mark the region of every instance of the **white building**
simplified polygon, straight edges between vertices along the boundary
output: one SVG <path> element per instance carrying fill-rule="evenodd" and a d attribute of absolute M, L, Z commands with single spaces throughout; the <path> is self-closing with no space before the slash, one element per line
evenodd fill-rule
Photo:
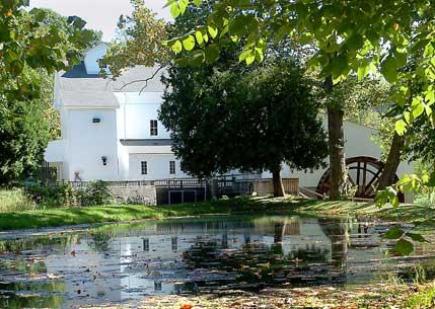
<path fill-rule="evenodd" d="M 152 180 L 188 177 L 180 169 L 180 163 L 171 150 L 170 134 L 158 120 L 158 112 L 165 86 L 160 82 L 161 72 L 149 81 L 143 92 L 140 92 L 145 84 L 133 82 L 152 76 L 156 68 L 137 67 L 128 70 L 116 81 L 99 76 L 100 69 L 98 63 L 107 50 L 107 44 L 101 43 L 87 52 L 82 63 L 70 71 L 58 73 L 55 82 L 55 93 L 54 104 L 61 116 L 62 132 L 61 140 L 50 142 L 45 153 L 45 160 L 53 166 L 57 166 L 59 179 L 73 181 L 88 181 L 97 180 L 114 181 L 137 180 Z M 381 150 L 372 140 L 375 130 L 348 122 L 345 125 L 346 142 L 345 149 L 347 157 L 366 157 L 375 160 L 380 158 Z M 354 168 L 349 165 L 352 177 L 360 186 L 360 178 L 364 180 L 364 185 L 372 186 L 371 179 L 378 176 L 379 169 L 373 163 L 354 162 Z M 298 177 L 302 186 L 316 188 L 327 169 L 294 173 L 284 166 L 283 177 Z M 400 174 L 410 170 L 410 166 L 403 164 L 399 167 Z M 268 178 L 271 173 L 265 172 L 262 176 Z M 368 172 L 356 172 L 363 169 Z"/>
<path fill-rule="evenodd" d="M 140 93 L 143 83 L 127 83 L 153 75 L 155 68 L 140 67 L 129 70 L 115 81 L 99 76 L 98 60 L 102 58 L 107 49 L 107 44 L 101 44 L 87 51 L 83 62 L 68 72 L 62 72 L 56 75 L 54 104 L 61 116 L 61 140 L 50 142 L 45 153 L 45 160 L 58 168 L 58 176 L 60 180 L 81 181 L 102 180 L 110 181 L 127 180 L 149 180 L 187 176 L 180 169 L 180 165 L 171 150 L 171 142 L 169 133 L 158 120 L 158 110 L 161 103 L 164 86 L 160 81 L 161 74 L 157 74 L 154 79 L 150 80 L 144 92 Z"/>

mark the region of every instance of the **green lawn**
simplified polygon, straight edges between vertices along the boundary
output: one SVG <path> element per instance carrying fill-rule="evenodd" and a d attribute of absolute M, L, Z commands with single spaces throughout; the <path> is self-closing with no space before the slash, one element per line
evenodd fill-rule
<path fill-rule="evenodd" d="M 273 199 L 257 198 L 253 199 L 245 198 L 190 204 L 185 204 L 166 206 L 132 206 L 128 205 L 74 208 L 64 208 L 0 213 L 0 230 L 28 229 L 46 227 L 54 227 L 67 225 L 90 224 L 116 222 L 128 222 L 149 219 L 162 219 L 172 217 L 181 217 L 214 214 L 221 214 L 225 215 L 238 214 L 260 215 L 265 214 L 305 215 L 322 216 L 337 216 L 358 215 L 369 216 L 387 220 L 413 222 L 418 224 L 422 227 L 433 228 L 435 210 L 416 206 L 402 206 L 397 209 L 387 208 L 379 209 L 372 205 L 365 203 L 358 203 L 346 201 L 335 202 L 311 200 Z"/>
<path fill-rule="evenodd" d="M 135 206 L 127 205 L 72 208 L 63 208 L 15 212 L 0 213 L 0 230 L 27 229 L 45 227 L 53 227 L 67 225 L 90 224 L 114 222 L 127 222 L 148 219 L 160 219 L 172 217 L 195 216 L 209 214 L 230 214 L 255 213 L 259 214 L 266 213 L 286 212 L 289 211 L 290 203 L 274 203 L 272 208 L 270 204 L 258 200 L 239 198 L 241 199 L 225 200 L 192 204 L 183 204 L 167 206 L 158 206 L 154 207 L 146 206 Z"/>

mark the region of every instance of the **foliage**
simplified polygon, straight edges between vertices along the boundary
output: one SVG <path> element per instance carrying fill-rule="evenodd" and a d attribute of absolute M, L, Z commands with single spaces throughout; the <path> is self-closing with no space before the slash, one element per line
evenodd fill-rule
<path fill-rule="evenodd" d="M 181 36 L 171 38 L 168 43 L 174 52 L 191 51 L 190 62 L 207 62 L 217 60 L 222 47 L 235 42 L 244 45 L 238 59 L 248 65 L 263 61 L 267 44 L 271 41 L 280 41 L 289 38 L 297 44 L 309 44 L 315 47 L 315 52 L 307 63 L 320 69 L 324 77 L 332 77 L 336 84 L 350 75 L 357 75 L 359 79 L 377 72 L 393 85 L 391 99 L 402 113 L 395 120 L 395 130 L 400 136 L 406 132 L 416 119 L 421 118 L 435 126 L 435 114 L 433 108 L 435 101 L 435 27 L 434 19 L 435 9 L 430 0 L 418 0 L 410 2 L 398 1 L 334 1 L 330 0 L 314 1 L 300 1 L 220 0 L 215 3 L 207 21 Z M 331 168 L 333 172 L 331 188 L 336 196 L 339 183 L 343 181 L 341 166 L 336 163 L 343 153 L 331 151 Z M 201 5 L 202 0 L 167 0 L 174 17 L 182 15 L 188 7 Z M 342 146 L 335 139 L 336 130 L 330 136 L 331 149 Z M 420 87 L 419 91 L 413 91 L 408 82 L 418 80 Z M 188 39 L 190 43 L 187 47 L 181 43 Z M 216 56 L 212 58 L 205 56 L 211 52 Z"/>
<path fill-rule="evenodd" d="M 21 73 L 28 67 L 35 69 L 41 68 L 45 69 L 50 73 L 64 69 L 80 60 L 82 50 L 88 47 L 97 39 L 97 35 L 93 31 L 84 29 L 86 23 L 77 16 L 66 18 L 61 16 L 50 10 L 35 8 L 29 11 L 24 7 L 29 5 L 29 0 L 12 0 L 4 2 L 0 5 L 0 41 L 1 45 L 0 78 L 2 82 L 14 79 L 0 86 L 2 97 L 7 93 L 15 98 L 25 98 L 29 95 L 33 95 L 35 90 L 30 82 L 21 78 Z"/>
<path fill-rule="evenodd" d="M 311 65 L 319 66 L 324 76 L 332 75 L 335 81 L 342 80 L 352 73 L 358 74 L 359 79 L 377 70 L 388 82 L 398 84 L 394 98 L 394 102 L 402 106 L 407 104 L 407 97 L 412 95 L 413 99 L 407 108 L 416 119 L 425 113 L 433 121 L 432 106 L 435 102 L 435 75 L 433 62 L 435 58 L 435 26 L 433 18 L 435 9 L 428 0 L 420 0 L 411 2 L 383 1 L 349 1 L 339 2 L 330 0 L 318 1 L 296 1 L 292 2 L 282 1 L 236 0 L 222 0 L 216 2 L 206 24 L 195 26 L 195 37 L 191 32 L 179 37 L 172 38 L 169 43 L 174 52 L 178 53 L 183 50 L 192 51 L 192 59 L 198 58 L 202 61 L 211 60 L 205 56 L 212 50 L 219 50 L 221 46 L 235 42 L 241 42 L 244 47 L 238 58 L 249 65 L 264 58 L 267 42 L 274 40 L 279 41 L 289 37 L 294 41 L 303 44 L 314 44 L 316 52 L 310 60 Z M 202 1 L 168 0 L 168 4 L 174 17 L 184 14 L 188 6 L 201 5 Z M 418 79 L 424 84 L 421 92 L 417 94 L 410 94 L 410 89 L 400 81 Z M 400 71 L 412 60 L 415 71 Z M 397 120 L 399 131 L 406 129 L 407 123 L 403 120 Z M 188 39 L 190 44 L 182 44 Z"/>
<path fill-rule="evenodd" d="M 86 206 L 92 206 L 110 204 L 112 200 L 110 192 L 106 183 L 102 181 L 97 181 L 90 184 L 83 188 L 76 189 L 69 183 L 58 183 L 51 185 L 46 185 L 37 183 L 28 186 L 26 190 L 33 200 L 37 203 L 39 207 L 46 208 L 64 208 Z"/>
<path fill-rule="evenodd" d="M 378 129 L 386 121 L 382 121 L 382 119 L 385 115 L 385 113 L 391 104 L 389 101 L 390 88 L 388 84 L 381 79 L 371 78 L 366 77 L 359 81 L 355 76 L 350 76 L 349 78 L 336 85 L 334 88 L 334 95 L 344 103 L 345 119 L 352 121 L 361 125 Z"/>
<path fill-rule="evenodd" d="M 35 209 L 35 204 L 27 195 L 23 189 L 19 188 L 12 188 L 8 189 L 0 189 L 0 213 L 18 211 L 22 211 L 31 210 Z"/>
<path fill-rule="evenodd" d="M 0 154 L 0 183 L 3 184 L 21 180 L 32 175 L 36 175 L 43 159 L 43 152 L 49 140 L 59 137 L 59 118 L 52 105 L 53 80 L 50 75 L 43 70 L 37 70 L 25 69 L 22 75 L 26 77 L 34 86 L 40 88 L 41 93 L 39 97 L 26 101 L 7 100 L 0 104 Z"/>
<path fill-rule="evenodd" d="M 176 155 L 182 159 L 182 169 L 199 177 L 207 177 L 217 173 L 223 173 L 236 168 L 244 170 L 273 170 L 280 166 L 281 162 L 286 162 L 292 169 L 307 169 L 319 166 L 326 155 L 325 135 L 317 118 L 319 106 L 312 95 L 310 83 L 302 76 L 302 72 L 298 65 L 289 60 L 268 63 L 249 72 L 245 72 L 236 66 L 229 66 L 193 68 L 182 68 L 175 66 L 169 70 L 169 78 L 163 80 L 171 91 L 166 91 L 160 114 L 160 118 L 164 125 L 171 130 L 174 143 L 173 148 Z"/>
<path fill-rule="evenodd" d="M 97 181 L 89 184 L 81 195 L 81 200 L 80 204 L 83 206 L 87 206 L 102 205 L 109 204 L 113 201 L 111 193 L 106 182 L 102 181 Z"/>
<path fill-rule="evenodd" d="M 84 29 L 85 22 L 77 17 L 63 17 L 50 10 L 35 8 L 31 10 L 25 9 L 29 1 L 21 0 L 2 1 L 0 5 L 0 151 L 2 155 L 0 159 L 0 183 L 6 183 L 12 180 L 19 180 L 35 172 L 38 165 L 41 161 L 42 151 L 48 141 L 54 134 L 56 122 L 52 112 L 47 106 L 51 96 L 52 82 L 50 74 L 56 71 L 64 69 L 80 60 L 82 50 L 88 47 L 98 38 L 98 34 L 90 30 Z"/>
<path fill-rule="evenodd" d="M 143 0 L 131 0 L 134 10 L 132 16 L 121 16 L 118 24 L 118 28 L 122 36 L 121 39 L 111 45 L 107 53 L 101 62 L 102 67 L 109 66 L 112 78 L 120 77 L 123 69 L 133 67 L 137 65 L 152 67 L 156 64 L 165 64 L 169 62 L 170 49 L 162 43 L 167 39 L 167 27 L 164 21 L 157 19 L 155 14 L 144 4 Z"/>
<path fill-rule="evenodd" d="M 414 127 L 410 130 L 411 140 L 408 145 L 411 156 L 411 160 L 418 161 L 416 160 L 421 160 L 429 171 L 435 172 L 435 127 L 432 127 L 429 123 L 419 120 L 419 125 Z"/>
<path fill-rule="evenodd" d="M 393 250 L 394 253 L 400 255 L 409 255 L 415 249 L 411 241 L 423 242 L 427 242 L 425 238 L 421 234 L 409 232 L 406 232 L 398 227 L 394 227 L 386 232 L 383 236 L 386 239 L 395 240 L 397 241 Z"/>
<path fill-rule="evenodd" d="M 435 306 L 435 282 L 432 283 L 425 286 L 416 293 L 410 296 L 408 300 L 407 301 L 407 307 L 419 309 L 432 308 Z"/>

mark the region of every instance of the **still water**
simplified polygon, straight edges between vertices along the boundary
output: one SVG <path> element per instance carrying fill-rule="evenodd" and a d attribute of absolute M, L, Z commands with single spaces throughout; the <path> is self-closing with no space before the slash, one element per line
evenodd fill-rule
<path fill-rule="evenodd" d="M 417 265 L 428 268 L 427 276 L 432 276 L 435 265 L 435 246 L 431 244 L 418 244 L 413 257 L 397 257 L 386 254 L 391 244 L 382 240 L 381 235 L 390 226 L 380 223 L 373 223 L 348 219 L 328 219 L 273 216 L 260 217 L 212 217 L 183 220 L 151 221 L 142 224 L 106 226 L 84 232 L 58 233 L 42 236 L 31 236 L 10 240 L 0 240 L 0 306 L 9 308 L 32 307 L 68 308 L 88 305 L 119 304 L 138 301 L 147 295 L 164 294 L 215 293 L 238 289 L 255 291 L 265 287 L 278 286 L 309 286 L 323 284 L 345 285 L 350 284 L 364 284 L 385 279 L 389 275 L 393 274 L 405 279 L 412 279 Z"/>

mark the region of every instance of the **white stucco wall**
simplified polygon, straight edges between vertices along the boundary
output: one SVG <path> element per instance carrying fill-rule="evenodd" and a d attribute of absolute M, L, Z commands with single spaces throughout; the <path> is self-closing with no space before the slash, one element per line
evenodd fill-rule
<path fill-rule="evenodd" d="M 172 153 L 157 153 L 153 154 L 149 153 L 131 153 L 129 163 L 130 170 L 129 177 L 130 180 L 152 180 L 161 179 L 180 178 L 189 177 L 181 171 L 180 166 L 180 162 L 175 157 Z M 172 176 L 169 172 L 169 161 L 176 161 L 176 174 Z M 141 162 L 146 160 L 148 169 L 148 175 L 141 175 Z M 155 148 L 161 148 L 156 146 Z"/>
<path fill-rule="evenodd" d="M 162 100 L 163 92 L 145 92 L 141 94 L 137 93 L 114 93 L 120 103 L 121 107 L 118 111 L 119 134 L 121 139 L 170 139 L 170 134 L 162 124 L 158 121 L 158 136 L 150 136 L 150 120 L 158 120 L 158 114 Z"/>
<path fill-rule="evenodd" d="M 373 141 L 373 137 L 376 133 L 376 130 L 350 122 L 345 122 L 344 126 L 345 142 L 345 153 L 347 158 L 359 156 L 367 156 L 379 159 L 381 158 L 381 148 Z M 312 171 L 291 171 L 288 166 L 284 165 L 282 172 L 282 177 L 299 178 L 300 185 L 304 187 L 317 187 L 320 179 L 326 170 L 327 168 L 320 169 Z M 399 177 L 405 173 L 411 173 L 413 169 L 411 165 L 405 162 L 402 162 L 398 170 Z M 262 175 L 263 177 L 271 178 L 271 173 L 267 171 Z M 323 124 L 326 131 L 327 129 L 327 119 L 323 118 Z M 325 158 L 325 162 L 329 167 L 329 158 Z"/>
<path fill-rule="evenodd" d="M 68 124 L 67 151 L 66 158 L 69 163 L 69 179 L 74 181 L 75 172 L 79 172 L 80 176 L 83 181 L 94 180 L 119 180 L 120 176 L 118 156 L 118 142 L 116 123 L 116 111 L 113 109 L 77 109 L 68 111 L 66 120 Z M 101 119 L 101 123 L 93 123 L 92 120 L 95 116 Z M 107 165 L 103 166 L 102 157 L 107 156 Z"/>

